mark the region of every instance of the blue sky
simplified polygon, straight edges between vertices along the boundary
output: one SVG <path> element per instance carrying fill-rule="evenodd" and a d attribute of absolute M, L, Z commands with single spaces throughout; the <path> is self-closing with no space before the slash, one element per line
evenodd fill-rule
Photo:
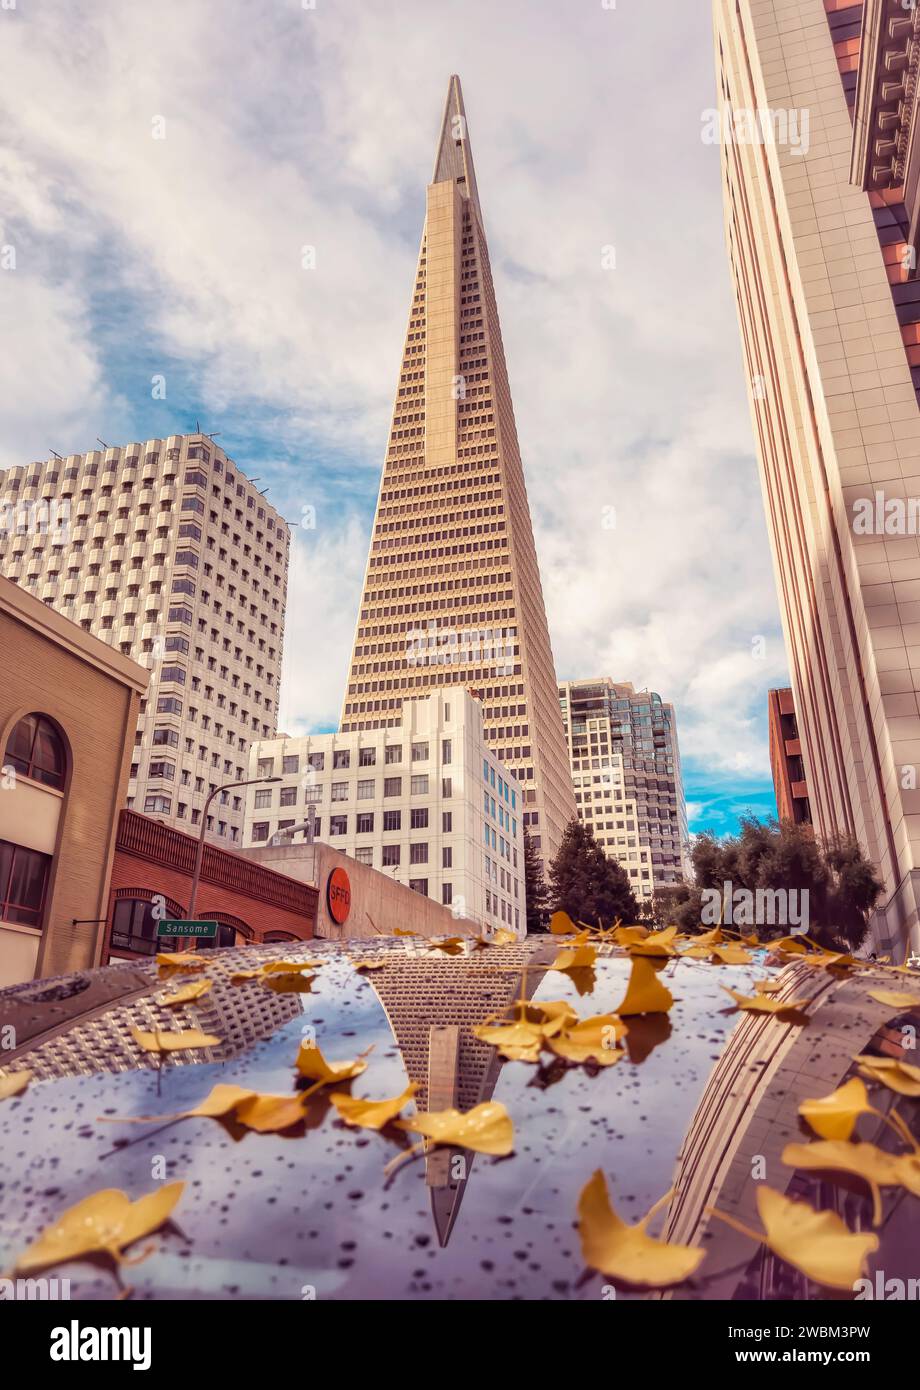
<path fill-rule="evenodd" d="M 461 19 L 450 0 L 403 0 L 397 11 L 349 0 L 304 9 L 299 0 L 163 0 L 156 6 L 25 1 L 0 13 L 0 105 L 12 140 L 0 159 L 0 243 L 16 247 L 16 269 L 0 276 L 0 319 L 8 392 L 0 428 L 0 467 L 67 452 L 191 430 L 199 420 L 292 522 L 313 506 L 316 529 L 295 532 L 280 718 L 288 733 L 337 724 L 438 128 L 450 72 L 462 78 L 559 678 L 607 675 L 655 690 L 676 704 L 691 828 L 730 832 L 743 812 L 774 813 L 767 752 L 766 689 L 787 679 L 723 239 L 717 148 L 701 142 L 703 112 L 715 103 L 708 6 L 682 0 L 553 6 L 466 0 Z M 151 398 L 153 376 L 166 377 L 166 400 Z M 303 247 L 314 247 L 315 269 L 303 269 Z M 614 506 L 616 529 L 601 523 Z"/>

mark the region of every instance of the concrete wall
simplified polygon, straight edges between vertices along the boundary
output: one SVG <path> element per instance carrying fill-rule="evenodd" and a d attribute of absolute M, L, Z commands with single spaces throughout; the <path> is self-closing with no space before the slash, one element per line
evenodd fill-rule
<path fill-rule="evenodd" d="M 316 937 L 334 939 L 366 939 L 382 934 L 392 935 L 397 928 L 426 936 L 477 935 L 480 928 L 469 920 L 454 917 L 450 909 L 405 887 L 381 872 L 359 863 L 322 842 L 311 845 L 301 844 L 249 848 L 241 852 L 259 863 L 304 882 L 315 883 L 319 891 L 315 931 Z M 341 926 L 332 919 L 328 911 L 326 888 L 329 875 L 337 866 L 345 869 L 351 885 L 352 897 L 350 916 Z"/>

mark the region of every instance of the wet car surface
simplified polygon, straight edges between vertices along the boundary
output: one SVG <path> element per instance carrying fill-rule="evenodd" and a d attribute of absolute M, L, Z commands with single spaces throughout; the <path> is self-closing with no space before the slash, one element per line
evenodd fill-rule
<path fill-rule="evenodd" d="M 186 1184 L 172 1221 L 137 1247 L 154 1247 L 149 1257 L 120 1271 L 134 1299 L 598 1299 L 605 1294 L 605 1277 L 585 1268 L 576 1225 L 579 1194 L 596 1168 L 605 1171 L 612 1200 L 624 1221 L 637 1222 L 684 1172 L 670 1219 L 707 1162 L 714 1172 L 694 1215 L 680 1205 L 680 1239 L 708 1242 L 707 1272 L 683 1289 L 681 1297 L 711 1297 L 713 1276 L 734 1262 L 737 1268 L 718 1282 L 718 1297 L 768 1296 L 750 1270 L 763 1256 L 734 1232 L 703 1220 L 704 1204 L 728 1192 L 733 1149 L 768 1101 L 777 1132 L 804 1137 L 790 1128 L 784 1095 L 762 1086 L 765 1069 L 786 1064 L 808 1032 L 805 1075 L 817 1095 L 839 1084 L 846 1058 L 863 1049 L 895 1011 L 881 1007 L 837 999 L 857 982 L 789 968 L 789 995 L 813 992 L 816 1011 L 807 1029 L 735 1012 L 724 985 L 748 995 L 767 972 L 763 951 L 750 966 L 715 966 L 696 960 L 668 961 L 661 976 L 676 998 L 671 1013 L 631 1019 L 624 1058 L 611 1067 L 571 1066 L 545 1055 L 540 1065 L 502 1060 L 483 1044 L 459 1053 L 464 1109 L 475 1099 L 501 1101 L 515 1123 L 514 1153 L 502 1159 L 450 1149 L 444 1161 L 420 1155 L 386 1178 L 384 1166 L 417 1137 L 389 1128 L 379 1132 L 347 1126 L 327 1098 L 330 1089 L 373 1099 L 396 1096 L 416 1079 L 420 1102 L 439 1079 L 424 1064 L 427 1029 L 452 1018 L 484 1020 L 500 1002 L 524 992 L 535 1002 L 565 999 L 583 1016 L 613 1012 L 625 993 L 631 960 L 612 949 L 584 974 L 543 969 L 556 947 L 536 944 L 450 956 L 398 942 L 232 950 L 208 953 L 203 976 L 215 982 L 208 999 L 170 1011 L 157 1002 L 191 977 L 158 978 L 153 964 L 133 967 L 131 998 L 109 1001 L 42 1034 L 39 1024 L 2 1070 L 32 1069 L 27 1090 L 0 1103 L 0 1267 L 11 1270 L 18 1254 L 77 1201 L 103 1188 L 120 1188 L 134 1199 L 169 1180 Z M 211 1118 L 170 1118 L 199 1104 L 216 1083 L 229 1083 L 278 1095 L 294 1091 L 298 1048 L 314 1038 L 328 1061 L 340 1062 L 368 1051 L 366 1071 L 311 1096 L 304 1125 L 280 1134 L 260 1134 Z M 130 1042 L 130 1027 L 201 1027 L 224 1041 L 209 1051 L 173 1055 L 162 1067 Z M 260 979 L 231 984 L 230 976 L 272 958 L 319 961 L 309 993 L 273 994 Z M 711 1125 L 686 1151 L 714 1076 L 728 1067 L 741 1118 L 715 1142 Z M 50 1271 L 70 1281 L 71 1298 L 108 1299 L 120 1291 L 110 1264 L 79 1259 Z M 852 1032 L 824 1078 L 814 1074 L 827 1002 L 852 1017 Z M 870 1209 L 864 1196 L 848 1194 L 858 1224 Z M 385 967 L 362 973 L 354 965 L 372 954 Z M 129 1123 L 140 1117 L 164 1117 L 161 1123 Z"/>

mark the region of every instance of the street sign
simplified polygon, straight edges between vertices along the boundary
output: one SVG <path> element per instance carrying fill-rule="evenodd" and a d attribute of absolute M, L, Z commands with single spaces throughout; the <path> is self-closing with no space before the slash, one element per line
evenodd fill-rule
<path fill-rule="evenodd" d="M 157 923 L 156 938 L 182 936 L 204 938 L 214 938 L 217 933 L 217 922 L 204 920 L 164 920 Z"/>

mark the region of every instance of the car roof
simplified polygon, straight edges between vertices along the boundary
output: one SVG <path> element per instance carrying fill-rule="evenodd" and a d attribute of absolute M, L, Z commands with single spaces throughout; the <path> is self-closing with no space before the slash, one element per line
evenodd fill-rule
<path fill-rule="evenodd" d="M 598 1298 L 610 1289 L 602 1274 L 585 1269 L 577 1228 L 578 1196 L 595 1170 L 603 1170 L 617 1213 L 633 1224 L 676 1183 L 662 1226 L 669 1239 L 708 1248 L 700 1274 L 667 1297 L 809 1296 L 804 1277 L 707 1213 L 712 1205 L 756 1228 L 756 1160 L 772 1186 L 846 1212 L 851 1230 L 870 1223 L 868 1196 L 784 1167 L 780 1155 L 788 1140 L 805 1138 L 796 1110 L 802 1097 L 825 1095 L 853 1072 L 853 1055 L 890 1045 L 893 1019 L 907 1016 L 869 998 L 865 980 L 794 963 L 782 968 L 780 997 L 808 999 L 808 1026 L 736 1011 L 724 985 L 747 995 L 769 971 L 764 951 L 750 965 L 722 966 L 688 958 L 668 960 L 661 975 L 676 1000 L 670 1013 L 630 1019 L 623 1060 L 610 1067 L 505 1061 L 469 1030 L 524 995 L 536 1003 L 563 998 L 582 1016 L 611 1012 L 623 998 L 632 962 L 621 950 L 602 945 L 592 971 L 548 970 L 560 942 L 533 936 L 520 945 L 439 948 L 410 938 L 350 943 L 313 942 L 201 952 L 205 970 L 193 976 L 135 961 L 0 993 L 0 1022 L 18 1019 L 21 1031 L 2 1071 L 33 1073 L 26 1091 L 0 1104 L 0 1147 L 5 1175 L 0 1232 L 0 1263 L 10 1269 L 21 1251 L 74 1203 L 102 1188 L 118 1188 L 134 1199 L 170 1179 L 186 1184 L 172 1223 L 154 1237 L 155 1253 L 129 1271 L 136 1298 Z M 514 1121 L 514 1149 L 507 1158 L 436 1149 L 385 1178 L 384 1168 L 413 1137 L 346 1126 L 327 1097 L 331 1088 L 373 1099 L 398 1096 L 413 1080 L 421 1109 L 501 1101 Z M 208 1118 L 166 1119 L 197 1106 L 218 1082 L 278 1095 L 294 1092 L 298 1048 L 306 1039 L 336 1063 L 367 1053 L 365 1070 L 350 1083 L 317 1091 L 300 1130 L 262 1135 Z M 163 1067 L 137 1045 L 131 1030 L 198 1028 L 222 1041 L 208 1050 L 172 1053 Z M 276 992 L 260 977 L 233 983 L 232 975 L 283 959 L 319 961 L 309 992 Z M 53 1269 L 70 1280 L 71 1298 L 113 1296 L 112 1271 L 83 1261 Z M 171 1009 L 161 1002 L 181 984 L 202 977 L 212 983 L 203 999 Z M 886 1272 L 908 1264 L 912 1227 L 885 1247 Z M 866 1136 L 883 1145 L 881 1124 L 870 1120 Z M 131 1124 L 138 1116 L 164 1116 L 164 1123 Z M 380 969 L 355 968 L 372 957 Z"/>

